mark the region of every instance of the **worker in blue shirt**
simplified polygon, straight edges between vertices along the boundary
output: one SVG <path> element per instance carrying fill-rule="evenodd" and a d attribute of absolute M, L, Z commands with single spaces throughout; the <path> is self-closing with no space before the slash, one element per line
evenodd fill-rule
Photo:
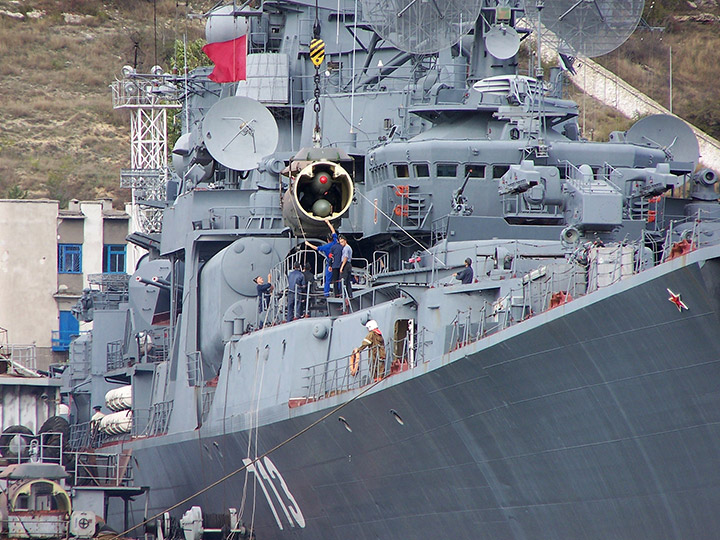
<path fill-rule="evenodd" d="M 324 296 L 328 297 L 330 293 L 330 286 L 332 278 L 332 261 L 330 254 L 333 247 L 338 244 L 338 236 L 330 220 L 326 218 L 324 221 L 328 226 L 331 232 L 327 239 L 327 243 L 320 246 L 316 246 L 305 240 L 305 245 L 317 251 L 326 257 L 326 261 L 324 285 Z"/>
<path fill-rule="evenodd" d="M 258 307 L 258 328 L 263 328 L 263 318 L 262 314 L 268 309 L 270 298 L 270 294 L 273 289 L 273 285 L 270 283 L 271 279 L 271 273 L 267 277 L 268 281 L 266 284 L 261 276 L 257 276 L 252 280 L 257 284 Z"/>
<path fill-rule="evenodd" d="M 305 277 L 301 270 L 299 262 L 294 262 L 293 269 L 288 275 L 288 295 L 287 314 L 286 321 L 289 322 L 302 316 L 303 293 L 306 284 Z"/>
<path fill-rule="evenodd" d="M 471 265 L 472 261 L 470 258 L 465 258 L 465 268 L 460 272 L 454 273 L 453 275 L 456 279 L 460 280 L 462 284 L 469 284 L 473 282 L 474 273 Z"/>

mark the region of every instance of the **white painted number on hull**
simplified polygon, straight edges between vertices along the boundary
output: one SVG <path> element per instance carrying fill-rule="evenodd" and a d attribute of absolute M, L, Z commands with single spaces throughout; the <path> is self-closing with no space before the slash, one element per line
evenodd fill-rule
<path fill-rule="evenodd" d="M 265 456 L 262 460 L 255 462 L 248 458 L 242 459 L 248 471 L 254 473 L 258 483 L 264 494 L 279 528 L 283 530 L 283 524 L 273 501 L 273 498 L 268 490 L 268 484 L 286 519 L 291 527 L 297 526 L 304 528 L 306 524 L 304 517 L 295 499 L 281 474 L 269 457 Z M 280 491 L 278 491 L 278 487 L 275 483 L 279 484 Z"/>

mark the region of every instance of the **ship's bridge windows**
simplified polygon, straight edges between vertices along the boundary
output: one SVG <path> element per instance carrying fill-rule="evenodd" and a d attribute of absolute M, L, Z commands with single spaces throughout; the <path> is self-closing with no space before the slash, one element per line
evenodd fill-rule
<path fill-rule="evenodd" d="M 395 164 L 394 166 L 395 174 L 396 178 L 409 178 L 409 168 L 408 164 Z"/>
<path fill-rule="evenodd" d="M 486 167 L 482 164 L 465 164 L 465 173 L 464 177 L 485 179 L 485 173 Z"/>
<path fill-rule="evenodd" d="M 428 164 L 424 163 L 417 163 L 419 164 L 414 164 L 415 176 L 419 178 L 430 178 L 430 169 Z"/>
<path fill-rule="evenodd" d="M 437 177 L 453 178 L 457 178 L 457 164 L 451 163 L 438 163 L 436 167 L 436 173 Z"/>
<path fill-rule="evenodd" d="M 498 179 L 502 178 L 503 175 L 509 171 L 509 165 L 494 165 L 492 171 L 493 169 L 493 179 Z"/>

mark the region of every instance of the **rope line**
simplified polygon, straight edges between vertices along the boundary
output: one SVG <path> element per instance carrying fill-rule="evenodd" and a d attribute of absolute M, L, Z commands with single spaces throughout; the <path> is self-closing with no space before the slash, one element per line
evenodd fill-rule
<path fill-rule="evenodd" d="M 445 267 L 445 263 L 440 259 L 425 246 L 423 245 L 416 239 L 404 228 L 400 224 L 393 220 L 393 218 L 386 213 L 377 205 L 369 199 L 361 192 L 358 189 L 356 192 L 381 213 L 385 217 L 392 223 L 396 226 L 404 233 L 424 251 L 431 254 L 436 261 Z"/>
<path fill-rule="evenodd" d="M 149 518 L 126 530 L 116 535 L 109 538 L 108 540 L 118 540 L 122 538 L 130 532 L 156 519 L 161 517 L 164 513 L 169 512 L 187 503 L 194 498 L 208 491 L 224 482 L 237 474 L 246 470 L 248 466 L 253 465 L 265 457 L 271 454 L 307 432 L 334 414 L 338 412 L 364 395 L 385 379 L 376 380 L 366 388 L 349 400 L 339 405 L 309 425 L 251 461 L 226 475 L 182 500 Z"/>

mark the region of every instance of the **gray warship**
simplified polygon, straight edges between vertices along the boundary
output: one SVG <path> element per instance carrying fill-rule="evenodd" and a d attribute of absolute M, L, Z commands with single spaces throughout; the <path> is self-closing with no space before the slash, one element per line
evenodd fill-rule
<path fill-rule="evenodd" d="M 554 36 L 565 61 L 573 50 L 574 26 L 596 37 L 611 34 L 614 48 L 634 30 L 643 1 L 522 2 L 518 0 L 432 1 L 420 0 L 269 0 L 219 7 L 208 15 L 208 41 L 225 42 L 246 34 L 246 81 L 223 83 L 211 81 L 212 65 L 182 76 L 127 74 L 123 81 L 173 88 L 181 95 L 183 133 L 172 151 L 173 165 L 163 201 L 161 232 L 133 234 L 129 240 L 149 250 L 130 277 L 97 281 L 76 308 L 94 329 L 73 341 L 64 387 L 73 397 L 72 445 L 132 454 L 135 484 L 151 488 L 146 508 L 131 505 L 131 523 L 150 522 L 159 538 L 229 536 L 265 539 L 675 539 L 716 537 L 720 499 L 720 365 L 720 230 L 716 172 L 699 168 L 698 144 L 688 125 L 673 116 L 651 116 L 599 143 L 582 138 L 576 104 L 564 98 L 562 70 L 519 58 L 525 43 L 547 48 L 542 33 Z M 329 222 L 352 247 L 350 287 L 324 296 L 325 259 L 315 248 L 324 244 Z M 374 320 L 386 344 L 384 366 L 367 350 L 354 355 Z M 296 263 L 309 264 L 313 282 L 307 290 L 288 290 L 288 274 Z M 90 414 L 94 404 L 111 410 L 94 434 Z M 273 290 L 262 306 L 255 277 L 268 277 Z M 289 299 L 301 299 L 300 317 L 287 316 Z M 473 279 L 457 279 L 469 263 Z"/>

